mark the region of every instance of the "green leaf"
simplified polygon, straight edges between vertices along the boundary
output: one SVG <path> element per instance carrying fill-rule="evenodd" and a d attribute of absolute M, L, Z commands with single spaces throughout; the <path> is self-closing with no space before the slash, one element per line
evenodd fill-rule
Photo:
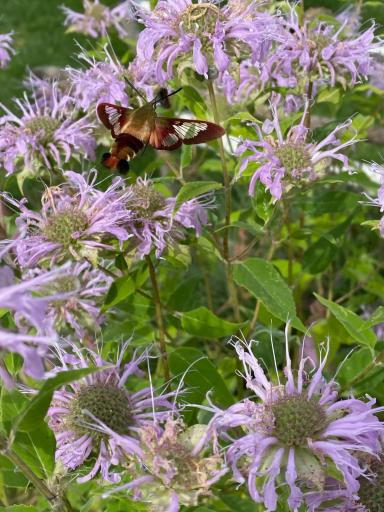
<path fill-rule="evenodd" d="M 18 431 L 18 430 L 26 432 L 34 430 L 41 427 L 41 423 L 43 422 L 52 399 L 53 392 L 58 388 L 68 383 L 82 378 L 90 374 L 100 370 L 100 368 L 82 368 L 84 369 L 73 370 L 62 372 L 52 378 L 47 380 L 34 398 L 30 401 L 28 403 L 21 413 L 12 429 L 14 431 Z"/>
<path fill-rule="evenodd" d="M 13 506 L 5 507 L 0 507 L 0 512 L 38 512 L 38 509 L 33 506 L 29 505 L 11 505 Z"/>
<path fill-rule="evenodd" d="M 0 507 L 0 512 L 6 511 L 9 512 L 38 512 L 38 509 L 31 505 L 24 505 L 20 504 L 18 505 L 12 505 L 8 507 Z"/>
<path fill-rule="evenodd" d="M 212 391 L 213 395 L 213 400 L 223 407 L 227 407 L 233 403 L 233 397 L 215 366 L 207 357 L 207 356 L 198 350 L 190 347 L 182 347 L 175 350 L 169 354 L 169 364 L 172 374 L 181 378 L 182 376 L 187 392 L 183 395 L 183 399 L 190 403 L 199 404 L 203 402 L 208 391 Z M 187 416 L 192 417 L 196 411 L 192 410 L 187 412 Z"/>
<path fill-rule="evenodd" d="M 320 92 L 317 97 L 317 103 L 326 102 L 332 103 L 334 104 L 338 104 L 340 100 L 340 90 L 336 88 L 332 88 L 334 89 L 325 89 Z"/>
<path fill-rule="evenodd" d="M 183 145 L 182 148 L 181 154 L 180 169 L 180 173 L 184 168 L 189 166 L 192 160 L 192 145 Z"/>
<path fill-rule="evenodd" d="M 376 336 L 372 329 L 370 327 L 369 323 L 365 321 L 359 316 L 353 312 L 342 306 L 324 298 L 315 293 L 314 294 L 318 301 L 328 309 L 343 326 L 346 330 L 357 343 L 361 345 L 366 345 L 370 347 L 374 347 L 377 341 Z"/>
<path fill-rule="evenodd" d="M 262 122 L 251 114 L 252 113 L 246 112 L 238 112 L 225 120 L 223 124 L 226 124 L 234 120 L 246 121 L 254 123 L 261 124 Z"/>
<path fill-rule="evenodd" d="M 51 476 L 54 470 L 55 464 L 55 452 L 56 444 L 54 434 L 46 424 L 47 423 L 40 423 L 39 428 L 27 433 L 22 432 L 18 432 L 12 446 L 13 451 L 32 469 L 37 476 L 44 479 Z"/>
<path fill-rule="evenodd" d="M 175 211 L 185 202 L 191 199 L 214 190 L 220 189 L 224 186 L 221 183 L 213 181 L 200 181 L 196 182 L 189 182 L 184 185 L 177 194 L 175 206 Z"/>
<path fill-rule="evenodd" d="M 314 244 L 310 245 L 306 251 L 303 256 L 303 268 L 308 271 L 312 274 L 316 274 L 324 271 L 329 265 L 337 255 L 337 246 L 324 237 L 320 237 Z"/>
<path fill-rule="evenodd" d="M 372 327 L 376 325 L 380 324 L 384 322 L 384 306 L 379 306 L 374 312 L 371 316 L 366 322 L 367 326 Z"/>
<path fill-rule="evenodd" d="M 0 467 L 1 475 L 3 483 L 6 488 L 23 488 L 25 489 L 28 484 L 28 480 L 24 476 L 18 468 L 15 468 L 14 464 L 8 459 L 4 456 L 0 455 Z"/>
<path fill-rule="evenodd" d="M 1 424 L 5 432 L 8 434 L 11 432 L 12 428 L 13 420 L 17 418 L 20 414 L 23 409 L 29 404 L 28 398 L 20 392 L 14 389 L 12 390 L 7 390 L 4 386 L 1 390 L 0 411 L 0 418 Z"/>
<path fill-rule="evenodd" d="M 108 291 L 102 310 L 105 311 L 119 303 L 123 301 L 135 292 L 135 284 L 133 280 L 130 276 L 124 276 L 115 280 L 112 284 Z"/>
<path fill-rule="evenodd" d="M 234 279 L 236 283 L 245 288 L 256 298 L 261 300 L 264 305 L 272 315 L 285 322 L 290 321 L 292 326 L 300 330 L 306 329 L 296 315 L 296 309 L 293 297 L 292 292 L 273 264 L 266 260 L 259 258 L 250 258 L 242 262 L 234 265 Z"/>
<path fill-rule="evenodd" d="M 245 327 L 246 323 L 233 323 L 222 319 L 216 316 L 215 314 L 205 307 L 201 307 L 180 314 L 182 327 L 188 333 L 206 338 L 218 338 L 231 335 L 235 333 L 244 327 Z"/>

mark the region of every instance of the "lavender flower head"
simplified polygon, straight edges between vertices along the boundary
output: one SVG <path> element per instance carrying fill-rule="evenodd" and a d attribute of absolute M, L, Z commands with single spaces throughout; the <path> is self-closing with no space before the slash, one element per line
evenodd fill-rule
<path fill-rule="evenodd" d="M 378 207 L 382 214 L 384 211 L 384 166 L 380 165 L 376 163 L 371 163 L 371 170 L 379 175 L 381 184 L 378 190 L 377 198 L 372 198 L 366 194 L 366 196 L 369 200 L 368 204 Z M 384 215 L 379 222 L 378 226 L 380 231 L 381 236 L 384 237 Z"/>
<path fill-rule="evenodd" d="M 214 76 L 228 69 L 232 60 L 245 56 L 255 59 L 266 52 L 272 40 L 281 38 L 275 18 L 258 9 L 258 2 L 245 0 L 231 0 L 222 8 L 213 0 L 195 3 L 190 0 L 160 0 L 152 12 L 139 11 L 139 19 L 145 26 L 144 30 L 140 33 L 137 46 L 137 57 L 142 62 L 147 62 L 150 67 L 156 64 L 156 75 L 158 82 L 162 84 L 174 76 L 174 66 L 179 58 L 180 69 L 190 67 L 207 78 L 209 72 Z"/>
<path fill-rule="evenodd" d="M 147 360 L 148 355 L 145 351 L 140 356 L 135 353 L 128 363 L 123 362 L 127 345 L 125 343 L 115 364 L 103 361 L 99 355 L 91 351 L 81 352 L 74 347 L 75 356 L 59 353 L 61 360 L 61 366 L 54 369 L 53 373 L 79 368 L 106 367 L 55 392 L 48 412 L 49 424 L 55 435 L 57 446 L 56 457 L 66 468 L 73 470 L 82 466 L 92 454 L 96 454 L 96 462 L 89 473 L 76 479 L 81 483 L 93 479 L 100 470 L 103 480 L 117 483 L 120 479 L 119 474 L 111 472 L 111 466 L 126 464 L 132 456 L 142 457 L 143 453 L 137 434 L 138 429 L 156 424 L 165 419 L 174 406 L 168 399 L 174 396 L 172 392 L 156 396 L 151 388 L 147 387 L 135 392 L 128 391 L 126 384 L 130 376 L 144 377 L 139 365 Z"/>
<path fill-rule="evenodd" d="M 147 179 L 138 178 L 136 184 L 131 186 L 131 193 L 125 205 L 132 215 L 129 224 L 129 229 L 133 236 L 133 242 L 137 247 L 137 253 L 141 259 L 150 253 L 153 247 L 156 251 L 156 256 L 160 257 L 166 248 L 171 246 L 184 237 L 183 232 L 186 228 L 193 228 L 197 235 L 201 234 L 202 228 L 208 221 L 206 209 L 213 202 L 209 199 L 195 198 L 182 203 L 179 208 L 175 210 L 176 202 L 176 197 L 167 198 L 154 188 L 153 184 Z"/>
<path fill-rule="evenodd" d="M 13 42 L 13 33 L 12 32 L 5 34 L 0 34 L 0 69 L 6 67 L 10 61 L 12 56 L 16 53 L 12 46 Z"/>
<path fill-rule="evenodd" d="M 124 80 L 127 71 L 112 55 L 106 46 L 104 49 L 105 59 L 101 61 L 89 56 L 83 50 L 78 56 L 79 60 L 84 61 L 88 69 L 84 69 L 67 68 L 68 75 L 73 88 L 73 95 L 76 100 L 78 107 L 85 111 L 93 110 L 99 102 L 119 103 L 129 107 L 129 99 L 126 90 L 127 85 Z"/>
<path fill-rule="evenodd" d="M 94 187 L 97 177 L 96 171 L 91 174 L 88 180 L 79 174 L 68 170 L 64 175 L 67 181 L 60 186 L 47 188 L 42 197 L 42 208 L 40 212 L 32 211 L 25 205 L 25 201 L 18 201 L 3 193 L 3 195 L 9 203 L 18 208 L 21 213 L 17 219 L 18 237 L 15 247 L 18 262 L 21 267 L 33 268 L 48 261 L 50 266 L 65 259 L 87 259 L 94 263 L 97 259 L 99 250 L 114 250 L 112 243 L 115 239 L 121 244 L 131 236 L 123 225 L 131 218 L 124 205 L 131 192 L 122 190 L 122 181 L 119 177 L 103 192 Z"/>
<path fill-rule="evenodd" d="M 305 110 L 300 123 L 291 127 L 286 136 L 282 132 L 276 107 L 276 98 L 271 103 L 272 119 L 264 122 L 261 130 L 257 124 L 255 127 L 259 140 L 246 140 L 239 145 L 236 153 L 241 154 L 247 151 L 252 152 L 243 158 L 239 172 L 239 176 L 245 171 L 251 162 L 256 162 L 259 166 L 252 176 L 249 187 L 249 194 L 253 195 L 257 180 L 260 181 L 269 190 L 275 201 L 279 200 L 287 187 L 303 180 L 312 180 L 316 178 L 316 170 L 322 165 L 326 165 L 331 160 L 339 160 L 347 168 L 349 159 L 339 151 L 357 142 L 355 137 L 342 144 L 335 135 L 350 125 L 350 121 L 338 126 L 323 140 L 315 144 L 306 141 L 308 130 L 305 126 L 307 111 Z"/>
<path fill-rule="evenodd" d="M 170 416 L 165 425 L 164 432 L 152 425 L 145 426 L 139 430 L 142 451 L 142 461 L 150 475 L 144 475 L 140 471 L 138 477 L 126 484 L 107 492 L 104 496 L 123 490 L 135 490 L 137 500 L 150 503 L 150 512 L 178 512 L 182 505 L 189 507 L 197 506 L 200 497 L 209 496 L 209 488 L 227 472 L 221 457 L 217 455 L 205 456 L 201 454 L 194 454 L 193 451 L 206 426 L 196 425 L 186 428 L 181 421 L 175 419 Z"/>
<path fill-rule="evenodd" d="M 103 317 L 101 313 L 100 302 L 99 298 L 105 296 L 113 280 L 110 276 L 105 275 L 105 273 L 92 267 L 87 261 L 83 263 L 72 263 L 69 269 L 68 274 L 62 277 L 58 276 L 56 280 L 48 285 L 43 291 L 48 295 L 63 295 L 61 300 L 56 299 L 48 303 L 45 319 L 46 329 L 50 332 L 57 332 L 64 336 L 74 331 L 79 338 L 83 338 L 87 333 L 92 332 L 102 323 Z M 44 275 L 47 270 L 39 269 L 35 269 L 26 274 L 29 275 Z"/>
<path fill-rule="evenodd" d="M 281 382 L 278 375 L 278 385 L 270 381 L 252 351 L 252 342 L 248 344 L 238 341 L 233 344 L 243 366 L 246 385 L 259 400 L 245 399 L 223 411 L 217 408 L 215 414 L 210 422 L 206 436 L 200 443 L 205 443 L 208 436 L 229 441 L 226 459 L 232 470 L 234 479 L 242 484 L 247 480 L 249 493 L 255 502 L 264 504 L 268 512 L 276 510 L 279 496 L 278 491 L 287 485 L 289 493 L 288 504 L 289 510 L 296 511 L 305 501 L 309 492 L 323 490 L 328 476 L 336 475 L 345 495 L 353 500 L 360 487 L 359 478 L 365 475 L 365 466 L 359 457 L 374 456 L 381 450 L 380 438 L 384 431 L 384 424 L 374 415 L 384 407 L 374 408 L 375 399 L 364 401 L 353 398 L 343 400 L 338 398 L 338 386 L 334 380 L 326 381 L 322 373 L 326 364 L 329 346 L 317 369 L 307 357 L 301 356 L 297 373 L 293 373 L 289 351 L 287 330 L 286 335 L 286 350 L 285 383 Z M 314 370 L 307 372 L 306 367 L 311 364 Z M 244 435 L 239 434 L 239 427 L 243 427 Z"/>
<path fill-rule="evenodd" d="M 344 24 L 336 31 L 333 26 L 320 22 L 315 28 L 308 22 L 301 26 L 294 8 L 292 8 L 290 18 L 286 23 L 284 40 L 271 54 L 265 61 L 262 67 L 261 79 L 264 84 L 271 80 L 281 87 L 297 87 L 302 91 L 309 81 L 320 80 L 328 82 L 334 87 L 337 81 L 344 87 L 349 83 L 352 87 L 360 80 L 368 77 L 370 65 L 370 52 L 378 46 L 374 41 L 375 35 L 375 28 L 374 24 L 360 35 L 350 39 L 343 37 Z"/>
<path fill-rule="evenodd" d="M 115 7 L 110 8 L 99 2 L 99 0 L 83 0 L 84 13 L 77 12 L 65 6 L 61 6 L 66 18 L 64 24 L 68 27 L 67 32 L 76 32 L 88 35 L 94 38 L 107 36 L 110 29 L 115 29 L 121 38 L 127 37 L 128 33 L 128 27 L 129 21 L 133 19 L 133 9 L 131 0 L 124 1 Z"/>
<path fill-rule="evenodd" d="M 56 166 L 60 168 L 64 162 L 68 162 L 72 158 L 86 157 L 94 160 L 96 143 L 92 135 L 93 125 L 86 117 L 77 118 L 73 109 L 72 99 L 69 95 L 58 94 L 57 84 L 51 84 L 51 94 L 42 102 L 34 92 L 32 100 L 25 95 L 23 100 L 14 100 L 21 114 L 12 113 L 7 107 L 0 103 L 0 107 L 5 113 L 0 119 L 0 164 L 3 165 L 8 174 L 24 168 L 33 171 L 38 171 L 42 166 L 50 170 Z"/>
<path fill-rule="evenodd" d="M 44 368 L 43 361 L 50 346 L 56 342 L 57 336 L 55 332 L 46 332 L 45 317 L 49 301 L 61 299 L 61 294 L 50 294 L 50 296 L 32 296 L 32 292 L 41 291 L 59 277 L 65 278 L 68 274 L 68 267 L 54 270 L 16 284 L 12 284 L 13 274 L 9 267 L 2 267 L 0 271 L 0 308 L 8 309 L 23 317 L 25 321 L 24 328 L 17 332 L 0 328 L 0 377 L 7 378 L 7 374 L 1 362 L 6 352 L 16 353 L 22 356 L 24 360 L 24 370 L 26 374 L 36 379 L 41 379 L 44 374 Z M 29 331 L 33 328 L 33 333 Z"/>

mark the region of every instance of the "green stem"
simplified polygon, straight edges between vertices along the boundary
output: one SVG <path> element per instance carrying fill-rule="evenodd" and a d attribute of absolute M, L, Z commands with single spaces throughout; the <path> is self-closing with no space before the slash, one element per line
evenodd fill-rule
<path fill-rule="evenodd" d="M 218 138 L 219 148 L 219 152 L 223 173 L 224 188 L 225 208 L 225 222 L 223 236 L 223 254 L 226 264 L 226 272 L 228 291 L 231 301 L 234 313 L 235 319 L 239 323 L 241 320 L 237 292 L 233 279 L 233 273 L 229 251 L 229 232 L 231 212 L 231 186 L 230 177 L 226 161 L 224 147 L 222 138 Z M 208 89 L 214 117 L 215 123 L 220 124 L 220 118 L 218 110 L 213 82 L 208 79 Z"/>
<path fill-rule="evenodd" d="M 148 254 L 145 258 L 147 263 L 150 275 L 153 291 L 153 298 L 155 306 L 156 320 L 159 332 L 158 341 L 160 353 L 164 376 L 165 380 L 168 381 L 170 380 L 170 373 L 169 369 L 167 351 L 165 339 L 165 329 L 163 319 L 162 311 L 159 288 L 155 269 L 150 256 Z"/>
<path fill-rule="evenodd" d="M 308 84 L 307 97 L 308 104 L 307 106 L 307 110 L 304 121 L 304 126 L 308 129 L 312 128 L 311 127 L 311 103 L 313 92 L 313 84 L 312 80 L 309 80 Z"/>
<path fill-rule="evenodd" d="M 48 487 L 43 480 L 41 480 L 23 460 L 12 450 L 6 447 L 0 451 L 22 472 L 35 487 L 48 501 L 55 510 L 59 510 L 62 512 L 73 512 L 73 508 L 68 500 L 65 496 L 60 496 L 53 493 Z M 5 444 L 6 440 L 1 438 L 0 443 Z"/>

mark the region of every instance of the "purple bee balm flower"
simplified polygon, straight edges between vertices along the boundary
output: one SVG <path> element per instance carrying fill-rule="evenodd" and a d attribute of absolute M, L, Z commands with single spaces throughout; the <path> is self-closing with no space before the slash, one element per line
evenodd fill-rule
<path fill-rule="evenodd" d="M 135 490 L 137 499 L 151 504 L 149 510 L 155 512 L 178 512 L 181 506 L 193 507 L 198 505 L 199 498 L 210 495 L 209 489 L 215 483 L 228 471 L 219 455 L 206 456 L 192 453 L 205 427 L 201 424 L 186 428 L 181 421 L 169 417 L 165 425 L 164 432 L 152 425 L 145 426 L 139 430 L 142 452 L 142 461 L 149 474 L 143 476 L 141 467 L 138 475 L 135 479 L 128 483 L 105 493 L 105 497 L 122 490 Z"/>
<path fill-rule="evenodd" d="M 25 95 L 23 100 L 16 100 L 15 102 L 21 113 L 17 115 L 0 103 L 0 107 L 5 113 L 0 119 L 0 161 L 9 175 L 23 166 L 32 171 L 36 171 L 43 167 L 50 169 L 56 166 L 61 167 L 63 162 L 67 162 L 73 157 L 86 157 L 95 160 L 95 149 L 96 143 L 92 134 L 94 125 L 85 117 L 79 118 L 74 117 L 73 100 L 70 96 L 58 94 L 57 85 L 52 83 L 51 94 L 45 102 L 40 102 L 34 93 L 32 102 Z"/>
<path fill-rule="evenodd" d="M 249 493 L 255 502 L 264 504 L 267 511 L 275 511 L 279 497 L 278 490 L 287 486 L 290 494 L 288 500 L 289 510 L 296 511 L 306 500 L 307 493 L 315 489 L 320 492 L 324 489 L 327 477 L 337 474 L 340 486 L 348 497 L 353 499 L 360 487 L 359 478 L 365 476 L 365 464 L 360 460 L 367 455 L 377 456 L 381 449 L 380 439 L 384 431 L 384 424 L 374 415 L 384 409 L 380 407 L 374 408 L 375 399 L 364 401 L 353 398 L 343 400 L 338 397 L 338 386 L 334 380 L 326 381 L 322 374 L 326 363 L 329 346 L 317 369 L 307 357 L 301 356 L 297 373 L 292 370 L 286 332 L 286 350 L 285 383 L 281 382 L 279 376 L 277 385 L 270 381 L 252 351 L 252 345 L 235 341 L 234 346 L 244 369 L 244 376 L 247 386 L 254 394 L 256 398 L 247 398 L 223 411 L 218 409 L 209 424 L 206 436 L 199 442 L 203 446 L 208 437 L 221 438 L 229 442 L 226 459 L 232 470 L 234 479 L 242 484 L 247 480 Z M 312 371 L 306 372 L 307 365 L 312 366 Z M 244 430 L 244 435 L 239 434 L 239 426 Z"/>
<path fill-rule="evenodd" d="M 130 187 L 131 193 L 126 203 L 126 208 L 130 211 L 131 217 L 129 225 L 129 229 L 133 236 L 133 242 L 137 247 L 137 253 L 141 259 L 150 253 L 152 249 L 156 248 L 156 256 L 160 257 L 166 248 L 172 246 L 179 240 L 183 238 L 183 231 L 187 228 L 193 228 L 197 235 L 201 234 L 202 228 L 208 221 L 206 209 L 212 205 L 212 199 L 195 198 L 181 204 L 175 212 L 176 197 L 167 198 L 154 188 L 152 183 L 146 179 L 138 178 L 136 184 Z"/>
<path fill-rule="evenodd" d="M 24 370 L 27 375 L 40 380 L 44 374 L 43 360 L 50 346 L 56 342 L 58 336 L 53 332 L 47 333 L 45 327 L 45 318 L 48 301 L 62 298 L 60 294 L 52 294 L 48 297 L 38 297 L 32 296 L 31 292 L 41 291 L 58 278 L 66 278 L 69 267 L 62 267 L 16 284 L 10 284 L 10 280 L 13 280 L 12 271 L 5 268 L 1 269 L 0 278 L 1 283 L 0 292 L 0 308 L 8 309 L 21 316 L 26 320 L 22 332 L 14 332 L 0 328 L 0 362 L 3 353 L 8 352 L 17 353 L 24 358 Z M 26 326 L 33 327 L 35 333 L 30 335 Z M 4 378 L 7 374 L 3 367 L 1 374 Z"/>
<path fill-rule="evenodd" d="M 107 47 L 104 47 L 105 60 L 101 61 L 89 56 L 83 50 L 77 57 L 86 63 L 87 69 L 66 68 L 73 88 L 73 95 L 76 100 L 78 107 L 85 111 L 94 110 L 98 102 L 120 103 L 125 106 L 129 106 L 129 99 L 126 93 L 127 83 L 123 80 L 128 71 L 112 56 Z"/>
<path fill-rule="evenodd" d="M 118 178 L 103 192 L 94 187 L 97 176 L 96 172 L 92 172 L 88 180 L 79 174 L 68 170 L 64 175 L 67 182 L 58 187 L 47 188 L 42 197 L 42 208 L 40 212 L 33 211 L 26 207 L 24 200 L 18 201 L 3 193 L 9 203 L 18 208 L 21 213 L 17 219 L 18 237 L 15 249 L 19 264 L 23 267 L 32 268 L 47 260 L 52 264 L 65 259 L 87 259 L 96 263 L 99 249 L 114 250 L 111 241 L 116 240 L 121 244 L 130 237 L 124 225 L 132 217 L 125 207 L 125 203 L 130 195 L 130 191 L 122 190 L 123 180 Z"/>
<path fill-rule="evenodd" d="M 35 69 L 36 72 L 30 71 L 28 76 L 23 82 L 24 86 L 33 94 L 35 102 L 42 108 L 48 105 L 53 109 L 56 101 L 58 104 L 65 96 L 68 108 L 75 105 L 75 98 L 68 92 L 71 87 L 71 84 L 68 78 L 67 72 L 63 69 L 52 66 L 48 66 Z"/>
<path fill-rule="evenodd" d="M 384 211 L 384 166 L 380 165 L 376 163 L 371 163 L 371 170 L 375 172 L 380 176 L 380 180 L 381 184 L 378 190 L 377 198 L 372 198 L 366 194 L 366 196 L 369 200 L 368 204 L 375 206 L 379 208 L 382 214 Z M 384 215 L 380 221 L 378 226 L 380 231 L 381 236 L 384 237 Z"/>
<path fill-rule="evenodd" d="M 261 181 L 274 198 L 275 201 L 281 198 L 284 191 L 287 187 L 303 180 L 312 180 L 316 178 L 316 171 L 326 160 L 339 160 L 347 168 L 349 159 L 339 151 L 357 142 L 355 137 L 342 144 L 335 135 L 350 125 L 350 121 L 338 126 L 324 139 L 317 143 L 311 143 L 306 141 L 308 130 L 305 126 L 306 110 L 299 124 L 292 126 L 285 137 L 282 131 L 279 122 L 275 99 L 271 104 L 272 119 L 264 122 L 261 130 L 257 124 L 255 127 L 259 140 L 255 141 L 247 139 L 238 146 L 237 153 L 242 154 L 247 151 L 252 152 L 243 158 L 240 168 L 239 175 L 243 173 L 250 162 L 256 162 L 260 164 L 251 179 L 249 187 L 249 194 L 253 196 L 255 187 L 257 181 Z"/>
<path fill-rule="evenodd" d="M 173 77 L 174 65 L 179 58 L 183 69 L 187 66 L 194 68 L 196 72 L 207 77 L 210 70 L 214 75 L 227 70 L 232 60 L 246 55 L 255 59 L 264 53 L 273 39 L 279 39 L 281 35 L 275 18 L 258 9 L 258 2 L 245 0 L 231 0 L 221 8 L 217 2 L 211 1 L 200 3 L 192 3 L 192 0 L 160 0 L 152 12 L 139 11 L 139 20 L 145 25 L 145 29 L 140 33 L 137 46 L 137 54 L 140 62 L 156 63 L 156 74 L 158 82 L 162 83 Z"/>
<path fill-rule="evenodd" d="M 370 52 L 378 46 L 374 41 L 374 24 L 359 36 L 348 39 L 342 37 L 343 27 L 336 31 L 333 26 L 321 22 L 314 30 L 307 22 L 304 26 L 300 25 L 296 12 L 292 7 L 290 17 L 285 26 L 286 35 L 283 40 L 265 61 L 262 67 L 261 79 L 264 84 L 271 80 L 281 87 L 303 87 L 310 80 L 314 81 L 320 79 L 330 82 L 333 87 L 339 81 L 345 88 L 349 82 L 353 87 L 361 78 L 366 78 L 369 72 L 370 60 Z M 305 83 L 301 83 L 304 77 Z"/>
<path fill-rule="evenodd" d="M 57 444 L 56 459 L 69 469 L 75 469 L 82 465 L 92 454 L 96 455 L 96 462 L 89 473 L 76 479 L 81 483 L 93 479 L 100 470 L 103 481 L 118 482 L 121 476 L 110 471 L 111 466 L 127 463 L 127 458 L 134 456 L 141 458 L 143 454 L 137 434 L 138 429 L 148 426 L 158 427 L 158 422 L 165 419 L 174 406 L 168 399 L 175 397 L 173 392 L 156 396 L 152 388 L 147 387 L 134 392 L 128 390 L 126 384 L 129 378 L 134 375 L 142 377 L 143 373 L 138 366 L 148 359 L 147 353 L 135 354 L 127 364 L 123 362 L 127 345 L 125 344 L 116 363 L 105 362 L 99 355 L 91 351 L 83 353 L 74 347 L 75 357 L 63 353 L 59 354 L 62 363 L 61 367 L 53 369 L 53 373 L 64 370 L 80 368 L 106 367 L 55 392 L 48 412 L 49 424 L 55 435 Z"/>
<path fill-rule="evenodd" d="M 249 59 L 241 61 L 240 65 L 233 66 L 228 70 L 220 74 L 218 79 L 218 83 L 221 87 L 229 103 L 239 103 L 245 100 L 249 101 L 251 97 L 253 99 L 262 91 L 262 85 L 260 79 L 260 67 L 258 63 L 254 63 Z"/>
<path fill-rule="evenodd" d="M 13 42 L 13 33 L 12 32 L 5 34 L 0 34 L 0 68 L 5 68 L 8 64 L 12 56 L 16 53 L 12 46 Z"/>
<path fill-rule="evenodd" d="M 60 276 L 43 290 L 47 295 L 58 294 L 64 295 L 62 300 L 53 300 L 47 306 L 46 316 L 45 320 L 48 331 L 57 332 L 61 335 L 65 335 L 73 330 L 79 338 L 82 338 L 90 331 L 94 332 L 96 327 L 102 323 L 103 318 L 97 298 L 105 296 L 113 280 L 110 276 L 106 276 L 102 271 L 93 268 L 88 262 L 83 263 L 75 263 L 71 264 L 67 275 L 61 278 Z M 29 272 L 30 275 L 43 275 L 47 270 L 38 269 Z"/>
<path fill-rule="evenodd" d="M 124 1 L 115 7 L 110 8 L 99 2 L 99 0 L 83 0 L 84 13 L 77 12 L 65 6 L 61 6 L 66 17 L 64 24 L 68 27 L 67 32 L 76 32 L 88 35 L 94 38 L 107 36 L 110 29 L 115 29 L 121 38 L 127 37 L 128 33 L 128 24 L 133 18 L 134 14 L 132 2 L 129 0 Z"/>

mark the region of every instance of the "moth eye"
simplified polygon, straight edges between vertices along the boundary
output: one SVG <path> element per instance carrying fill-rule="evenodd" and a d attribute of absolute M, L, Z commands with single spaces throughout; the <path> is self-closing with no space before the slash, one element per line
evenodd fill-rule
<path fill-rule="evenodd" d="M 127 174 L 130 168 L 128 161 L 126 160 L 120 159 L 117 165 L 117 169 L 120 174 Z"/>
<path fill-rule="evenodd" d="M 111 153 L 107 152 L 103 154 L 101 159 L 102 161 L 103 162 L 104 162 L 111 157 Z"/>

